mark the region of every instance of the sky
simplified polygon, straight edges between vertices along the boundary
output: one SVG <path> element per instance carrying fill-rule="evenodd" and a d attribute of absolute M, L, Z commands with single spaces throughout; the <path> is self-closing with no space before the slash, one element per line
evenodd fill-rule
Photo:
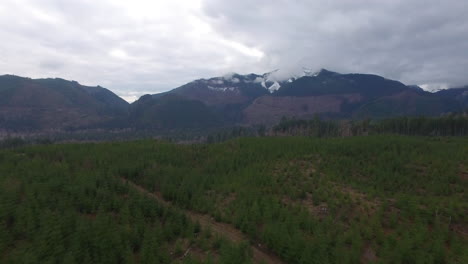
<path fill-rule="evenodd" d="M 316 70 L 323 68 L 343 73 L 374 73 L 409 84 L 417 84 L 428 90 L 468 85 L 468 0 L 331 0 L 325 1 L 303 0 L 165 0 L 0 0 L 0 74 L 12 74 L 34 78 L 58 77 L 94 86 L 104 86 L 130 102 L 145 94 L 153 94 L 169 90 L 196 79 L 220 76 L 230 72 L 260 74 L 278 69 L 286 76 L 305 68 Z"/>

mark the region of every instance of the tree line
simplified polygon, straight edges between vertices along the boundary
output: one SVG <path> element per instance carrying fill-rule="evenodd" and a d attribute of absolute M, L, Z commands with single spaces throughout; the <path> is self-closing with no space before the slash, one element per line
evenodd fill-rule
<path fill-rule="evenodd" d="M 378 120 L 364 119 L 366 120 L 344 120 L 340 121 L 334 120 L 322 120 L 317 116 L 311 120 L 303 120 L 283 118 L 278 124 L 272 127 L 270 135 L 298 135 L 318 137 L 330 137 L 357 136 L 379 134 L 392 134 L 416 136 L 468 136 L 468 116 L 464 115 L 448 115 L 440 117 L 401 117 Z"/>

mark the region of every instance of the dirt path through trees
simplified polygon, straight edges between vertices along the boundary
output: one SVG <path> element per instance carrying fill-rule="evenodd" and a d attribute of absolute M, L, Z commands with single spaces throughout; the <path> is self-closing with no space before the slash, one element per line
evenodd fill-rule
<path fill-rule="evenodd" d="M 188 210 L 183 210 L 190 219 L 195 222 L 199 222 L 202 228 L 209 229 L 213 232 L 226 238 L 234 242 L 246 242 L 250 242 L 247 236 L 237 229 L 231 225 L 224 223 L 216 222 L 211 216 L 203 214 Z M 260 245 L 253 245 L 249 243 L 252 251 L 254 263 L 282 264 L 285 263 L 272 253 L 264 247 Z M 164 199 L 161 193 L 153 193 L 134 183 L 122 177 L 122 181 L 135 189 L 141 193 L 143 193 L 153 198 L 162 204 L 166 206 L 174 206 L 172 203 Z"/>

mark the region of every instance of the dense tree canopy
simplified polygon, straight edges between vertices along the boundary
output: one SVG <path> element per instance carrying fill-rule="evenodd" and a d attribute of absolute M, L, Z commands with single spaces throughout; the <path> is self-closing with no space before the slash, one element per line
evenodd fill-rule
<path fill-rule="evenodd" d="M 215 144 L 182 145 L 150 140 L 142 141 L 87 144 L 40 145 L 0 151 L 0 263 L 168 263 L 172 262 L 245 263 L 252 259 L 247 245 L 203 234 L 208 232 L 187 217 L 187 212 L 206 214 L 223 223 L 229 224 L 248 236 L 252 245 L 261 245 L 287 263 L 468 263 L 467 222 L 468 138 L 383 136 L 333 138 L 287 137 L 242 138 Z M 128 183 L 134 183 L 148 191 L 159 194 L 173 206 L 162 204 L 132 188 Z M 193 254 L 184 255 L 189 247 Z"/>

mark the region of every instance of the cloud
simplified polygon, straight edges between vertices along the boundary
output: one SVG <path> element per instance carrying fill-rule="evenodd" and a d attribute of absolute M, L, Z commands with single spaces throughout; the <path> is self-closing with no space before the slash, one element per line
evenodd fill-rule
<path fill-rule="evenodd" d="M 195 79 L 217 75 L 230 71 L 233 64 L 239 65 L 243 63 L 250 64 L 257 62 L 262 52 L 235 41 L 225 38 L 213 30 L 210 24 L 205 21 L 200 9 L 201 3 L 194 0 L 157 1 L 149 0 L 136 0 L 132 1 L 114 0 L 93 1 L 89 0 L 2 0 L 0 5 L 0 53 L 2 60 L 0 64 L 0 74 L 7 73 L 31 77 L 59 77 L 76 80 L 88 85 L 102 85 L 123 96 L 149 92 L 155 93 L 171 89 Z"/>
<path fill-rule="evenodd" d="M 204 0 L 203 10 L 208 17 L 213 28 L 228 38 L 233 38 L 242 43 L 256 47 L 264 53 L 261 64 L 265 70 L 279 68 L 289 68 L 293 71 L 305 67 L 316 69 L 324 68 L 344 72 L 366 72 L 380 74 L 390 78 L 398 79 L 410 84 L 439 83 L 450 85 L 459 85 L 468 82 L 466 71 L 468 67 L 468 19 L 468 2 L 456 0 L 441 1 L 429 0 L 384 0 L 380 1 L 360 0 L 305 1 L 266 0 L 252 1 L 243 0 L 233 1 L 226 1 Z"/>
<path fill-rule="evenodd" d="M 61 61 L 53 60 L 47 60 L 47 59 L 43 61 L 40 61 L 39 65 L 41 68 L 53 70 L 59 70 L 63 68 L 64 66 L 64 65 Z"/>
<path fill-rule="evenodd" d="M 166 1 L 144 0 L 2 0 L 0 4 L 0 72 L 31 77 L 59 77 L 76 80 L 87 85 L 102 85 L 127 98 L 134 98 L 145 93 L 155 93 L 169 90 L 192 80 L 222 75 L 227 72 L 262 73 L 280 68 L 282 73 L 291 74 L 305 67 L 315 69 L 324 68 L 344 72 L 369 72 L 400 80 L 410 84 L 424 84 L 431 88 L 437 84 L 453 86 L 468 83 L 468 75 L 464 72 L 468 67 L 468 22 L 466 1 L 452 0 L 441 2 L 433 0 L 384 0 L 380 1 L 360 0 L 335 0 L 324 2 L 300 0 L 251 1 L 181 0 Z"/>

